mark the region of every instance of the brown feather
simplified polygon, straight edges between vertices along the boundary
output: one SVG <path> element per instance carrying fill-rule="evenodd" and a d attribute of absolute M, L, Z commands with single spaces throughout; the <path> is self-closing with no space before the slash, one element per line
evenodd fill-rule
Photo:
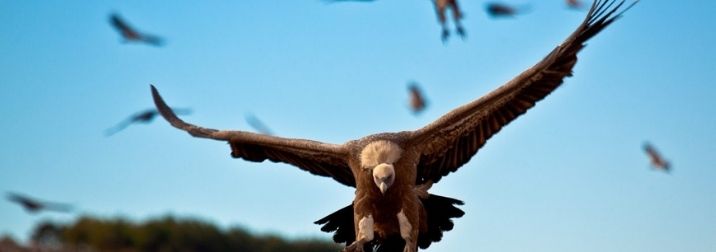
<path fill-rule="evenodd" d="M 185 122 L 178 118 L 164 101 L 154 86 L 151 86 L 154 102 L 161 115 L 173 126 L 183 130 L 196 137 L 207 138 L 229 142 L 232 150 L 231 155 L 235 158 L 241 158 L 248 161 L 259 162 L 267 160 L 286 163 L 296 166 L 315 175 L 331 177 L 342 184 L 352 187 L 356 186 L 355 179 L 347 163 L 348 151 L 344 145 L 337 145 L 308 140 L 283 138 L 241 131 L 222 131 L 200 127 Z"/>

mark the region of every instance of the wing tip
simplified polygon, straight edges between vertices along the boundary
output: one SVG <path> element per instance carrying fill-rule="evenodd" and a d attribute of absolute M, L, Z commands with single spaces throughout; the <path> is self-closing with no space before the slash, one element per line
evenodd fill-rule
<path fill-rule="evenodd" d="M 166 103 L 155 86 L 152 84 L 150 84 L 151 91 L 154 103 L 157 110 L 162 117 L 169 122 L 172 126 L 183 129 L 185 123 L 180 119 L 178 117 L 170 107 Z"/>
<path fill-rule="evenodd" d="M 217 140 L 228 140 L 229 137 L 224 135 L 216 135 L 215 133 L 219 132 L 218 130 L 200 127 L 186 122 L 180 119 L 175 113 L 165 102 L 154 85 L 150 84 L 151 91 L 154 102 L 157 110 L 162 117 L 166 120 L 174 127 L 182 130 L 195 137 L 205 138 L 209 138 Z"/>

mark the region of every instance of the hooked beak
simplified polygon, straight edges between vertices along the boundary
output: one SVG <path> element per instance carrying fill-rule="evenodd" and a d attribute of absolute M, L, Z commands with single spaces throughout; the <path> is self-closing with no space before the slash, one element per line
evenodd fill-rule
<path fill-rule="evenodd" d="M 387 190 L 389 186 L 384 182 L 381 182 L 378 186 L 382 194 L 386 194 L 385 193 Z"/>

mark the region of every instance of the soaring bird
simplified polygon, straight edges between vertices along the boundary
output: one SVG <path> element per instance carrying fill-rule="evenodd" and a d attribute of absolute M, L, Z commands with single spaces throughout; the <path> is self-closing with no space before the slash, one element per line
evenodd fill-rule
<path fill-rule="evenodd" d="M 415 113 L 419 113 L 423 111 L 426 107 L 427 106 L 427 102 L 423 94 L 423 93 L 415 82 L 411 82 L 408 86 L 408 88 L 410 99 L 410 107 L 414 114 Z"/>
<path fill-rule="evenodd" d="M 655 169 L 663 171 L 668 173 L 671 169 L 671 165 L 669 161 L 665 160 L 657 150 L 649 143 L 644 143 L 643 148 L 650 160 L 651 164 Z"/>
<path fill-rule="evenodd" d="M 71 209 L 70 205 L 49 202 L 45 202 L 22 195 L 15 193 L 9 192 L 7 195 L 8 200 L 16 203 L 22 206 L 27 212 L 32 213 L 37 213 L 41 211 L 69 212 Z"/>
<path fill-rule="evenodd" d="M 518 14 L 526 12 L 529 8 L 529 6 L 518 7 L 505 4 L 496 2 L 486 3 L 486 11 L 490 17 L 496 18 L 503 17 L 513 17 Z"/>
<path fill-rule="evenodd" d="M 158 46 L 163 45 L 163 40 L 156 36 L 142 33 L 138 31 L 130 26 L 117 14 L 111 14 L 110 18 L 110 22 L 120 33 L 126 42 L 143 42 L 151 45 Z"/>
<path fill-rule="evenodd" d="M 430 186 L 468 162 L 487 141 L 503 127 L 531 108 L 561 85 L 565 77 L 571 76 L 573 67 L 577 60 L 577 53 L 585 46 L 585 42 L 611 24 L 634 4 L 624 7 L 624 1 L 596 0 L 585 19 L 569 37 L 539 62 L 502 86 L 482 97 L 457 108 L 444 115 L 435 121 L 417 130 L 375 134 L 341 144 L 332 144 L 309 140 L 277 137 L 235 130 L 218 130 L 192 125 L 178 118 L 167 105 L 155 87 L 151 86 L 152 96 L 161 115 L 173 126 L 197 137 L 229 142 L 232 157 L 255 162 L 269 161 L 288 163 L 316 175 L 330 177 L 344 185 L 357 188 L 352 204 L 318 221 L 324 231 L 335 231 L 334 241 L 347 243 L 344 251 L 351 252 L 370 250 L 415 252 L 419 248 L 427 248 L 431 243 L 441 240 L 442 232 L 453 229 L 452 218 L 462 216 L 462 211 L 456 207 L 462 201 L 427 193 Z"/>
<path fill-rule="evenodd" d="M 128 118 L 114 126 L 104 131 L 106 136 L 110 136 L 124 129 L 130 125 L 136 123 L 150 123 L 160 113 L 155 109 L 149 109 L 142 111 L 138 112 L 132 115 Z M 173 109 L 177 114 L 184 115 L 191 113 L 191 110 L 187 109 Z"/>

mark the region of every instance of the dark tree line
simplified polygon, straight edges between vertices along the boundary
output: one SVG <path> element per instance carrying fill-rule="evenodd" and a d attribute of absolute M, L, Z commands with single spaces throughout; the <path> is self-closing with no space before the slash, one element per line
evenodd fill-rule
<path fill-rule="evenodd" d="M 42 222 L 35 227 L 31 239 L 31 248 L 44 248 L 56 251 L 120 251 L 124 252 L 143 251 L 222 251 L 267 252 L 291 251 L 298 252 L 335 252 L 341 250 L 339 246 L 327 240 L 310 239 L 302 240 L 288 240 L 275 235 L 257 235 L 240 228 L 221 229 L 210 223 L 198 220 L 167 217 L 149 220 L 141 223 L 132 222 L 121 218 L 105 219 L 90 217 L 82 217 L 70 224 L 61 224 L 50 222 Z"/>

